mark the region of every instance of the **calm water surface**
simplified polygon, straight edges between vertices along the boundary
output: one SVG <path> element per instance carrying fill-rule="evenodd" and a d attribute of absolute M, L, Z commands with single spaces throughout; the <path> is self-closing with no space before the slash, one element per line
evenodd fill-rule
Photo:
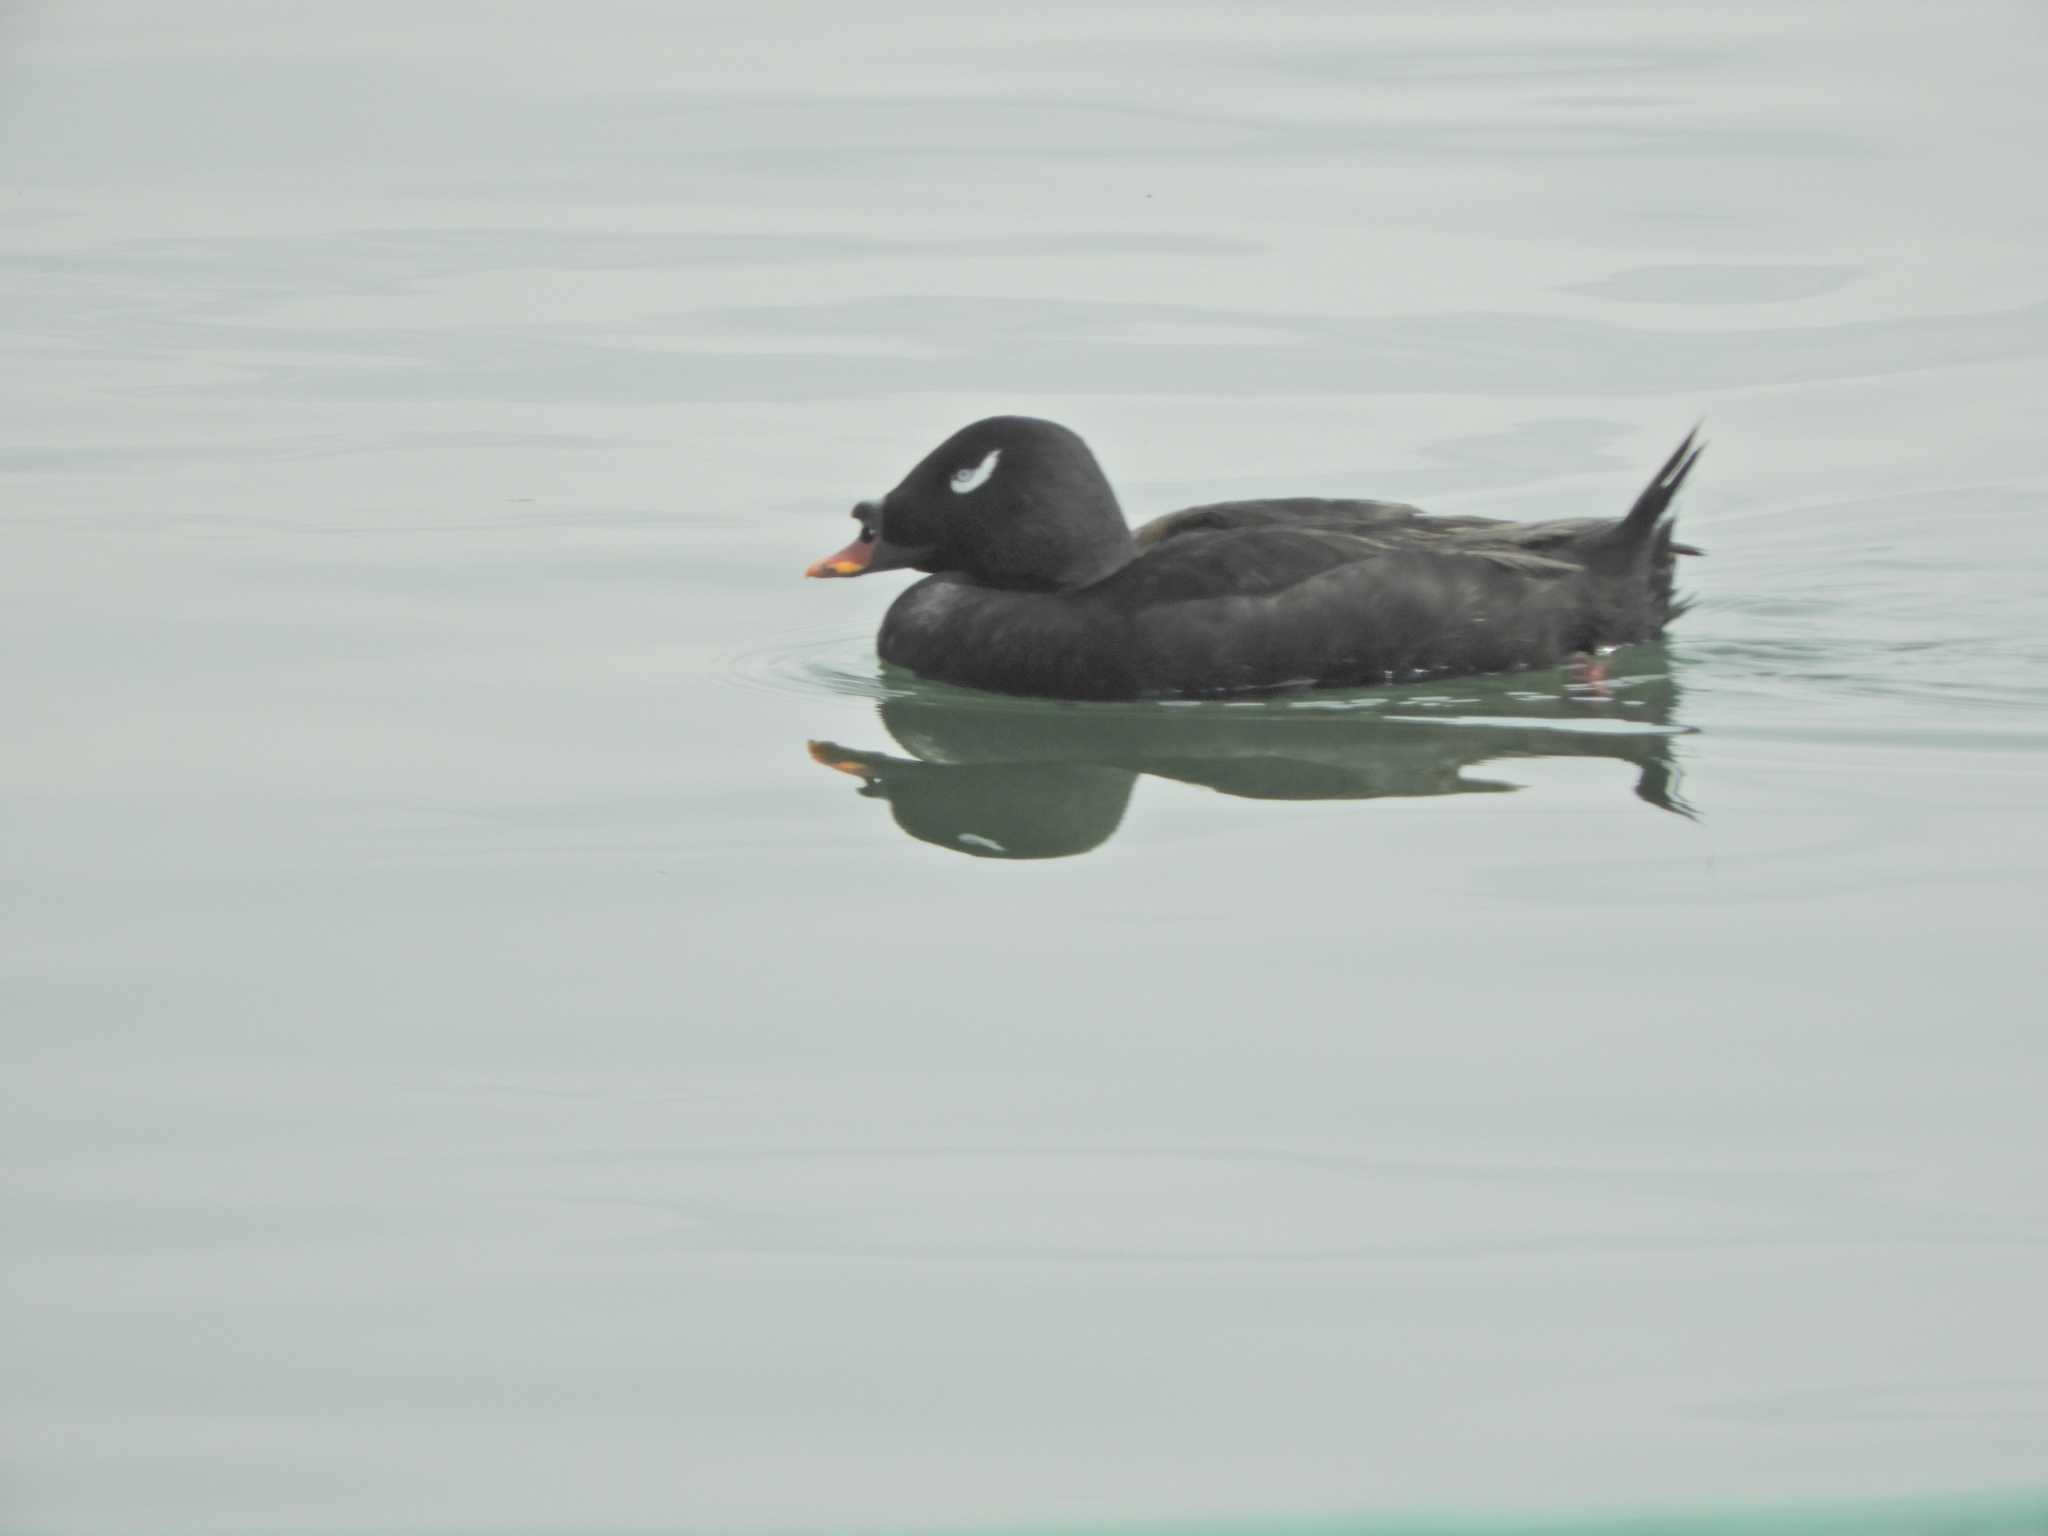
<path fill-rule="evenodd" d="M 0 1528 L 21 1533 L 1003 1530 L 1173 1522 L 1609 1520 L 1645 1510 L 1772 1530 L 1774 1509 L 1850 1507 L 1834 1530 L 2038 1530 L 2048 1518 L 2048 1162 L 2041 1025 L 2048 749 L 2048 261 L 2039 6 L 1916 7 L 1048 6 L 348 6 L 21 0 L 0 10 L 0 697 L 6 701 L 0 986 Z M 1089 436 L 1135 517 L 1242 493 L 1378 495 L 1513 518 L 1618 513 L 1695 418 L 1713 444 L 1681 507 L 1699 609 L 1595 689 L 1557 672 L 1270 705 L 1081 709 L 976 698 L 881 672 L 871 634 L 900 579 L 805 584 L 800 571 L 941 435 L 995 410 L 1052 415 Z"/>

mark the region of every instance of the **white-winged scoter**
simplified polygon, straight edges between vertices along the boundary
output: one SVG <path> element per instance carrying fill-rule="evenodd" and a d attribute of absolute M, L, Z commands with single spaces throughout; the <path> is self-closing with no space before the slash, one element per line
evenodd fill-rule
<path fill-rule="evenodd" d="M 1653 638 L 1687 605 L 1673 599 L 1673 557 L 1700 552 L 1673 539 L 1670 503 L 1702 450 L 1689 434 L 1624 517 L 1523 523 L 1467 516 L 1434 517 L 1402 503 L 1298 498 L 1220 503 L 1182 509 L 1131 531 L 1095 458 L 1080 436 L 1048 420 L 996 416 L 961 429 L 921 461 L 888 495 L 852 509 L 861 533 L 845 549 L 810 566 L 809 576 L 849 576 L 903 567 L 928 572 L 888 609 L 877 643 L 882 659 L 937 681 L 1012 694 L 1086 700 L 1243 695 L 1552 667 L 1584 651 Z"/>

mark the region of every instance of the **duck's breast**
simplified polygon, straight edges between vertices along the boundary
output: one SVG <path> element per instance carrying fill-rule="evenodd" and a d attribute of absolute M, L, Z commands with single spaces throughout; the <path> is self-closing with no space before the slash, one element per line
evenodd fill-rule
<path fill-rule="evenodd" d="M 942 574 L 926 578 L 905 591 L 886 614 L 877 643 L 882 659 L 938 681 L 1006 693 L 1075 699 L 1126 699 L 1140 692 L 1132 671 L 1129 621 L 1112 607 L 1082 595 L 1014 591 L 981 586 L 956 575 Z"/>

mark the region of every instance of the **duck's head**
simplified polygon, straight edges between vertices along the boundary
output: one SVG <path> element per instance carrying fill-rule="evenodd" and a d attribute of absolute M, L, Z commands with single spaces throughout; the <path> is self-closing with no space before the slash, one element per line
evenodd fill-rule
<path fill-rule="evenodd" d="M 1024 417 L 991 417 L 962 429 L 931 452 L 879 501 L 863 501 L 852 510 L 861 532 L 846 548 L 809 566 L 809 577 L 851 576 L 899 568 L 958 573 L 991 587 L 1056 590 L 1086 585 L 1110 573 L 1133 557 L 1132 540 L 1112 490 L 1089 449 L 1078 435 L 1052 422 Z"/>

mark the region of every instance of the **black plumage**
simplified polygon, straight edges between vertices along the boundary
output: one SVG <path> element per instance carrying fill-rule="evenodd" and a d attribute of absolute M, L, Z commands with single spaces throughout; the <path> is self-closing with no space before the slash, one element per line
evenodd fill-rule
<path fill-rule="evenodd" d="M 1670 504 L 1701 451 L 1689 435 L 1623 518 L 1521 523 L 1473 517 L 1433 517 L 1400 503 L 1295 498 L 1222 503 L 1177 511 L 1131 532 L 1095 459 L 1078 435 L 1047 421 L 999 416 L 967 427 L 936 449 L 881 501 L 855 507 L 862 533 L 845 551 L 811 568 L 821 576 L 909 566 L 932 573 L 896 599 L 878 637 L 881 657 L 932 679 L 1006 693 L 1089 700 L 1250 694 L 1550 667 L 1582 651 L 1652 638 L 1683 609 L 1671 586 L 1675 556 L 1698 552 L 1673 540 Z"/>

